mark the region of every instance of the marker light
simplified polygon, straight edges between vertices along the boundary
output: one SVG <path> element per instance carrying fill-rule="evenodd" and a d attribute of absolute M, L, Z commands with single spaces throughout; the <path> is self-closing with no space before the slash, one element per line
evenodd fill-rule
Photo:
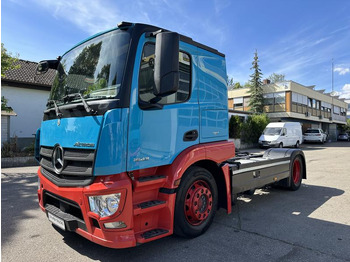
<path fill-rule="evenodd" d="M 117 222 L 104 223 L 104 227 L 108 229 L 114 229 L 123 228 L 127 227 L 125 223 L 126 222 L 121 221 L 117 221 Z"/>

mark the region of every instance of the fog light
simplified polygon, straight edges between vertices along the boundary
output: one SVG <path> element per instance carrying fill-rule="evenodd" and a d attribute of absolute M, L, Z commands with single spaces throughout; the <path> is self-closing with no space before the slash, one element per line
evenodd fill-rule
<path fill-rule="evenodd" d="M 116 222 L 104 223 L 104 227 L 108 229 L 123 228 L 127 227 L 126 224 L 122 221 L 118 221 Z"/>
<path fill-rule="evenodd" d="M 118 210 L 121 196 L 121 192 L 116 194 L 105 195 L 95 196 L 90 196 L 89 198 L 90 210 L 101 217 L 105 217 L 113 215 L 117 210 Z"/>

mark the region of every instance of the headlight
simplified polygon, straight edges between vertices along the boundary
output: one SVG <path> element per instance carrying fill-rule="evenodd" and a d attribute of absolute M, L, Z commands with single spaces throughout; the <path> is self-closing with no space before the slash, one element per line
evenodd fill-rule
<path fill-rule="evenodd" d="M 90 210 L 94 213 L 95 213 L 101 217 L 105 217 L 113 215 L 118 209 L 120 201 L 121 196 L 121 192 L 116 194 L 105 195 L 95 196 L 90 196 L 89 198 Z"/>

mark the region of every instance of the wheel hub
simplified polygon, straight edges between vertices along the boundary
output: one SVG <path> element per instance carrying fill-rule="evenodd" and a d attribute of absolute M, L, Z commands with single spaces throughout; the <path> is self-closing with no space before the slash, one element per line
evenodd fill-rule
<path fill-rule="evenodd" d="M 301 173 L 301 167 L 300 160 L 298 159 L 296 159 L 293 164 L 293 180 L 294 184 L 298 184 L 300 179 Z"/>
<path fill-rule="evenodd" d="M 198 225 L 207 219 L 212 209 L 213 200 L 212 195 L 210 188 L 206 182 L 202 180 L 194 182 L 189 188 L 186 194 L 185 205 L 184 204 L 186 218 L 189 223 L 193 225 Z"/>

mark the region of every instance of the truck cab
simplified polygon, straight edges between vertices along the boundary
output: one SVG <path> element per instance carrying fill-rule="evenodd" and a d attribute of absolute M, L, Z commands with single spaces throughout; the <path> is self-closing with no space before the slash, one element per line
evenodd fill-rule
<path fill-rule="evenodd" d="M 42 124 L 37 136 L 37 156 L 41 166 L 38 172 L 40 183 L 38 194 L 41 208 L 47 213 L 51 222 L 64 213 L 78 218 L 79 223 L 65 223 L 64 228 L 78 233 L 94 241 L 112 247 L 132 246 L 158 235 L 157 230 L 167 235 L 173 232 L 174 194 L 187 167 L 202 160 L 220 170 L 217 164 L 235 155 L 234 144 L 228 142 L 227 96 L 225 60 L 224 55 L 187 37 L 152 26 L 123 22 L 116 28 L 96 35 L 78 44 L 56 60 L 47 60 L 39 63 L 38 73 L 44 73 L 49 67 L 57 70 Z M 124 232 L 131 236 L 124 241 L 115 241 L 106 236 L 113 231 L 117 234 Z M 142 237 L 145 232 L 152 232 L 147 234 L 148 238 Z M 159 226 L 158 219 L 164 220 Z"/>
<path fill-rule="evenodd" d="M 190 38 L 154 26 L 122 22 L 116 28 L 93 36 L 83 41 L 55 60 L 46 60 L 38 63 L 37 74 L 43 74 L 50 68 L 57 70 L 42 124 L 36 135 L 36 157 L 40 163 L 38 193 L 39 205 L 53 224 L 63 230 L 75 232 L 98 244 L 113 248 L 131 247 L 173 234 L 194 238 L 205 232 L 212 222 L 217 208 L 224 207 L 230 214 L 232 197 L 241 192 L 281 181 L 283 185 L 293 190 L 299 189 L 302 178 L 306 178 L 304 157 L 301 151 L 288 151 L 270 152 L 253 160 L 246 156 L 241 161 L 232 159 L 235 155 L 234 143 L 228 141 L 228 116 L 225 56 L 216 50 L 196 42 Z"/>

